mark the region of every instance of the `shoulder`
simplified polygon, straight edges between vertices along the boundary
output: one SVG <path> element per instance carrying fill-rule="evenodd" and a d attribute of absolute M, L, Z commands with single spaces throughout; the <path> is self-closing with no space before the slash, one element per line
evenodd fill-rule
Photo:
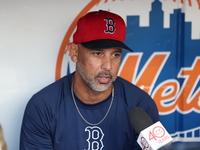
<path fill-rule="evenodd" d="M 36 107 L 41 109 L 48 108 L 52 109 L 59 106 L 62 102 L 64 99 L 66 95 L 70 94 L 70 89 L 72 80 L 71 79 L 71 74 L 69 75 L 64 77 L 60 79 L 45 87 L 33 95 L 29 101 L 28 102 L 27 106 L 28 108 L 33 107 L 31 108 Z"/>
<path fill-rule="evenodd" d="M 156 104 L 149 94 L 144 91 L 135 85 L 124 79 L 120 77 L 118 77 L 115 82 L 114 84 L 116 91 L 116 95 L 124 101 L 127 107 L 128 111 L 129 111 L 135 107 L 139 107 L 143 109 L 143 110 L 147 112 L 147 113 L 152 119 L 155 122 L 159 120 L 158 110 Z"/>
<path fill-rule="evenodd" d="M 144 91 L 137 86 L 124 79 L 120 77 L 117 77 L 115 84 L 115 88 L 116 86 L 118 91 L 120 91 L 117 93 L 123 94 L 127 94 L 125 95 L 133 97 L 134 96 L 136 98 L 140 98 L 140 99 L 144 97 L 149 97 L 149 95 Z"/>
<path fill-rule="evenodd" d="M 60 79 L 45 87 L 39 91 L 35 94 L 34 95 L 34 96 L 47 97 L 51 98 L 52 97 L 60 95 L 63 95 L 68 94 L 66 93 L 70 91 L 68 89 L 72 86 L 70 86 L 72 81 L 71 79 L 71 75 L 72 74 L 68 75 Z"/>

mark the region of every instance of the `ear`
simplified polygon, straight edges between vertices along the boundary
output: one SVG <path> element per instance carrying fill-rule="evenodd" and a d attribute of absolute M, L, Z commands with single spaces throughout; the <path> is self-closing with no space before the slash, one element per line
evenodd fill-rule
<path fill-rule="evenodd" d="M 77 62 L 78 54 L 78 45 L 73 43 L 69 43 L 67 46 L 67 51 L 69 52 L 69 56 L 70 56 L 72 61 L 76 63 Z"/>

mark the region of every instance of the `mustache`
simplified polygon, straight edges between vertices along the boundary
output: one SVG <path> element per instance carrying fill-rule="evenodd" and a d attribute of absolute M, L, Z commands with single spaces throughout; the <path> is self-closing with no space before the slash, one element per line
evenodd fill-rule
<path fill-rule="evenodd" d="M 96 77 L 104 75 L 102 76 L 108 76 L 112 78 L 113 76 L 111 72 L 109 71 L 101 71 L 103 72 L 99 72 L 96 76 Z"/>

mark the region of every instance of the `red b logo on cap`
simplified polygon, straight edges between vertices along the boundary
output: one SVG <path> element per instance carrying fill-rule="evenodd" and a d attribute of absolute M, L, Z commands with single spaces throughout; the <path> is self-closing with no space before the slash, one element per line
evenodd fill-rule
<path fill-rule="evenodd" d="M 113 34 L 115 32 L 116 28 L 115 27 L 115 23 L 113 19 L 111 18 L 107 18 L 103 19 L 106 20 L 107 31 L 106 29 L 104 32 L 107 33 Z"/>

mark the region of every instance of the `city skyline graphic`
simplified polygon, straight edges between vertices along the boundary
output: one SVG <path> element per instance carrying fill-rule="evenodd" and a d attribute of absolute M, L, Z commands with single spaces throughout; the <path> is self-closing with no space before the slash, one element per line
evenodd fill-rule
<path fill-rule="evenodd" d="M 200 59 L 200 39 L 191 39 L 192 22 L 185 22 L 185 13 L 181 13 L 181 9 L 174 9 L 173 14 L 170 14 L 170 24 L 169 28 L 164 28 L 163 21 L 164 23 L 164 12 L 162 9 L 162 4 L 159 0 L 155 0 L 152 4 L 152 9 L 149 15 L 149 26 L 145 27 L 141 27 L 139 24 L 140 22 L 140 16 L 127 16 L 127 35 L 125 43 L 131 47 L 134 51 L 134 53 L 142 53 L 142 57 L 137 71 L 137 76 L 151 55 L 156 52 L 169 52 L 170 54 L 168 59 L 162 69 L 155 83 L 154 90 L 159 84 L 165 80 L 174 79 L 178 81 L 181 87 L 184 83 L 184 78 L 179 77 L 178 75 L 181 69 L 184 68 L 191 67 L 195 59 L 198 60 Z M 176 111 L 164 115 L 160 115 L 162 122 L 165 126 L 174 139 L 175 141 L 194 142 L 200 142 L 200 120 L 195 119 L 200 117 L 199 112 L 192 111 L 187 113 L 183 113 Z M 199 79 L 195 86 L 196 86 L 193 92 L 198 92 L 200 84 Z M 123 62 L 126 55 L 130 52 L 123 51 L 122 60 Z M 173 100 L 169 102 L 170 104 Z M 153 93 L 149 93 L 150 95 Z"/>

